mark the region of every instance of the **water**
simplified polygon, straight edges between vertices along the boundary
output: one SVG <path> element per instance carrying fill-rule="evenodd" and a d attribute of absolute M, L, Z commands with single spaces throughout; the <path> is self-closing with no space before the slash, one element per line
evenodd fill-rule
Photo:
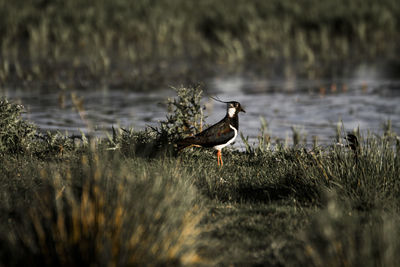
<path fill-rule="evenodd" d="M 311 145 L 313 136 L 317 136 L 320 144 L 330 144 L 334 139 L 338 122 L 342 120 L 344 131 L 350 131 L 358 127 L 364 132 L 381 133 L 384 121 L 391 120 L 394 131 L 400 134 L 400 80 L 381 78 L 372 73 L 365 72 L 350 77 L 324 80 L 288 79 L 265 79 L 234 76 L 212 77 L 205 82 L 207 93 L 226 101 L 231 100 L 239 101 L 246 110 L 245 114 L 240 113 L 240 130 L 245 136 L 249 136 L 251 142 L 255 142 L 260 130 L 260 117 L 265 118 L 268 123 L 268 131 L 275 142 L 277 138 L 291 143 L 292 135 L 292 127 L 296 127 Z M 164 119 L 166 114 L 166 99 L 175 95 L 171 89 L 162 89 L 148 93 L 140 93 L 127 90 L 117 90 L 99 89 L 76 91 L 70 90 L 63 92 L 56 90 L 52 92 L 2 89 L 1 94 L 24 105 L 27 112 L 24 116 L 35 123 L 43 130 L 58 130 L 72 134 L 83 132 L 90 134 L 102 135 L 113 126 L 132 127 L 139 130 L 149 125 L 156 126 L 158 121 Z M 207 123 L 212 124 L 220 120 L 225 114 L 225 105 L 204 97 L 203 102 L 206 106 Z M 83 109 L 79 112 L 72 100 L 71 91 L 82 101 Z M 239 139 L 234 146 L 242 147 L 243 143 Z"/>
<path fill-rule="evenodd" d="M 212 87 L 222 99 L 228 99 L 232 92 L 245 108 L 247 113 L 241 117 L 241 131 L 250 136 L 254 140 L 259 133 L 260 123 L 260 117 L 264 117 L 268 123 L 269 134 L 273 137 L 287 140 L 292 143 L 292 127 L 296 128 L 301 134 L 306 136 L 308 144 L 312 143 L 313 136 L 318 137 L 319 143 L 330 144 L 334 141 L 338 122 L 344 132 L 351 131 L 359 127 L 362 132 L 383 133 L 383 123 L 391 120 L 393 130 L 400 135 L 400 80 L 374 79 L 342 79 L 313 81 L 303 80 L 288 81 L 276 80 L 258 80 L 252 81 L 236 78 L 230 79 L 217 79 L 212 82 Z"/>

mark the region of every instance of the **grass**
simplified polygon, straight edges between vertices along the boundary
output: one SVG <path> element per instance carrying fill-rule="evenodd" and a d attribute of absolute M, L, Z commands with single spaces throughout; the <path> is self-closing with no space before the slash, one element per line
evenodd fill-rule
<path fill-rule="evenodd" d="M 341 70 L 343 61 L 389 60 L 398 62 L 399 25 L 400 9 L 396 0 L 372 1 L 321 1 L 312 0 L 292 1 L 252 1 L 230 0 L 218 1 L 206 0 L 201 2 L 180 0 L 160 1 L 138 0 L 134 3 L 126 0 L 111 1 L 107 0 L 93 2 L 73 0 L 68 2 L 56 1 L 17 1 L 0 1 L 0 83 L 4 85 L 17 85 L 31 88 L 46 83 L 48 87 L 63 89 L 71 87 L 82 88 L 102 84 L 112 87 L 133 87 L 137 90 L 144 90 L 182 79 L 198 80 L 219 65 L 223 69 L 257 69 L 265 72 L 264 64 L 273 63 L 288 66 L 298 65 L 297 69 L 304 74 L 317 76 Z"/>
<path fill-rule="evenodd" d="M 68 137 L 39 134 L 34 126 L 20 118 L 21 108 L 4 100 L 1 115 L 7 125 L 1 133 L 2 147 L 0 161 L 0 261 L 3 266 L 24 265 L 55 265 L 59 266 L 84 265 L 116 266 L 137 265 L 203 266 L 216 265 L 324 266 L 396 266 L 400 244 L 397 238 L 399 233 L 400 181 L 399 136 L 391 130 L 390 123 L 385 123 L 385 135 L 358 136 L 361 145 L 356 158 L 350 149 L 333 145 L 329 148 L 315 147 L 310 151 L 297 146 L 271 148 L 266 122 L 263 124 L 258 146 L 247 146 L 246 152 L 227 148 L 224 154 L 224 168 L 217 167 L 214 151 L 193 148 L 175 156 L 172 149 L 159 149 L 174 140 L 163 137 L 187 134 L 181 129 L 175 129 L 173 121 L 181 121 L 186 118 L 176 110 L 172 110 L 167 125 L 141 133 L 128 130 L 115 130 L 108 139 L 83 140 L 71 143 Z M 177 91 L 184 103 L 181 108 L 197 108 L 189 99 L 198 95 L 199 91 L 182 89 Z M 194 132 L 201 118 L 190 120 Z M 172 107 L 181 102 L 179 97 L 169 102 Z"/>

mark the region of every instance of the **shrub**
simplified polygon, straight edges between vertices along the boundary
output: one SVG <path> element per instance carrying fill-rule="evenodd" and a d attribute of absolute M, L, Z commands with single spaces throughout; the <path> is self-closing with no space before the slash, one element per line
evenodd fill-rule
<path fill-rule="evenodd" d="M 18 153 L 26 152 L 30 151 L 33 147 L 33 141 L 35 138 L 36 131 L 36 127 L 32 124 L 22 119 L 21 114 L 24 106 L 12 103 L 5 99 L 1 99 L 0 102 L 0 154 L 11 153 L 13 154 Z"/>
<path fill-rule="evenodd" d="M 167 103 L 168 109 L 168 114 L 165 121 L 160 121 L 160 127 L 156 130 L 158 134 L 158 138 L 160 141 L 170 143 L 178 140 L 186 136 L 195 134 L 201 131 L 203 123 L 205 119 L 203 112 L 204 107 L 201 106 L 202 91 L 199 86 L 190 88 L 182 87 L 173 89 L 177 92 L 177 97 L 173 99 L 169 98 Z"/>

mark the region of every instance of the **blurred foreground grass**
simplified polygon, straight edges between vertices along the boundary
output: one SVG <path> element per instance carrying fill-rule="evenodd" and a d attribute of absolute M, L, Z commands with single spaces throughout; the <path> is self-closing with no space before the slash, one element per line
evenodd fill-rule
<path fill-rule="evenodd" d="M 203 118 L 188 118 L 179 112 L 180 108 L 197 110 L 199 90 L 180 89 L 178 98 L 169 102 L 171 107 L 185 99 L 183 106 L 172 110 L 167 120 L 159 128 L 138 132 L 131 130 L 114 130 L 107 139 L 89 140 L 83 136 L 77 141 L 60 134 L 42 134 L 31 124 L 20 118 L 21 107 L 5 100 L 1 101 L 0 164 L 0 264 L 6 266 L 22 265 L 37 266 L 49 265 L 64 266 L 88 265 L 109 266 L 146 265 L 188 266 L 231 265 L 305 266 L 396 266 L 398 262 L 400 209 L 400 137 L 388 129 L 383 136 L 370 135 L 360 139 L 361 146 L 357 156 L 347 148 L 333 145 L 329 148 L 315 147 L 310 151 L 297 146 L 291 147 L 278 146 L 272 151 L 267 139 L 260 137 L 258 145 L 248 146 L 245 152 L 229 149 L 224 150 L 224 168 L 217 167 L 214 151 L 195 149 L 189 150 L 179 155 L 174 155 L 172 142 L 188 132 L 182 130 L 185 121 L 193 124 Z"/>
<path fill-rule="evenodd" d="M 396 0 L 340 1 L 333 0 L 323 1 L 312 0 L 290 1 L 250 1 L 234 0 L 212 1 L 163 0 L 159 1 L 141 0 L 64 1 L 27 1 L 21 0 L 9 1 L 1 0 L 0 5 L 0 83 L 24 85 L 24 84 L 64 88 L 72 83 L 76 87 L 86 87 L 93 83 L 98 83 L 121 87 L 132 85 L 137 89 L 147 89 L 164 83 L 166 79 L 175 81 L 183 77 L 190 80 L 192 76 L 204 75 L 206 65 L 213 71 L 216 63 L 224 69 L 240 66 L 265 69 L 267 64 L 292 64 L 298 62 L 298 71 L 320 74 L 324 67 L 342 69 L 342 61 L 399 60 L 398 52 L 400 37 L 400 6 Z"/>

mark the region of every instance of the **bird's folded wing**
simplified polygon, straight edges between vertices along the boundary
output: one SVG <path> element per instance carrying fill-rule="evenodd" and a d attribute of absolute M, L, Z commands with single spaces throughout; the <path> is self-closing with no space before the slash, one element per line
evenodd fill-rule
<path fill-rule="evenodd" d="M 235 134 L 233 129 L 230 127 L 228 123 L 225 123 L 221 124 L 217 124 L 209 128 L 195 136 L 198 144 L 200 145 L 207 146 L 211 147 L 216 145 L 223 144 L 227 142 L 234 137 Z"/>

